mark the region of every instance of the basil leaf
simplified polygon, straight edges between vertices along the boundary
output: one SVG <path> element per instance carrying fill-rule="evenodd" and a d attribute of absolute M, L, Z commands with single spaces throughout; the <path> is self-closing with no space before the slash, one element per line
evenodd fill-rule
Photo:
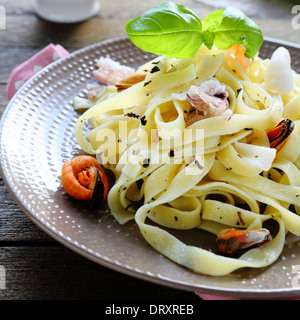
<path fill-rule="evenodd" d="M 221 9 L 207 15 L 203 20 L 202 23 L 202 29 L 211 32 L 219 28 L 222 23 L 224 15 L 224 11 L 225 10 Z"/>
<path fill-rule="evenodd" d="M 160 55 L 164 55 L 168 57 L 183 58 L 183 59 L 193 57 L 203 42 L 202 25 L 197 15 L 183 5 L 176 4 L 171 2 L 167 2 L 159 5 L 140 16 L 128 22 L 125 27 L 130 40 L 138 47 L 143 50 Z"/>
<path fill-rule="evenodd" d="M 216 29 L 219 28 L 222 22 L 223 18 L 223 9 L 214 12 L 208 15 L 203 19 L 202 24 L 202 31 L 204 38 L 204 44 L 209 48 L 207 49 L 211 49 L 214 43 L 215 38 L 215 34 L 212 32 Z"/>
<path fill-rule="evenodd" d="M 236 8 L 228 7 L 223 10 L 219 10 L 210 14 L 204 19 L 202 24 L 203 28 L 203 33 L 206 34 L 206 38 L 210 37 L 209 41 L 204 39 L 204 43 L 211 44 L 211 36 L 214 39 L 213 42 L 218 49 L 225 50 L 236 44 L 242 44 L 246 49 L 245 55 L 250 58 L 254 57 L 260 48 L 263 42 L 263 38 L 262 33 L 258 26 L 240 10 Z M 223 11 L 223 17 L 221 16 Z"/>
<path fill-rule="evenodd" d="M 201 22 L 195 13 L 184 6 L 172 2 L 168 2 L 157 6 L 139 17 L 128 22 L 125 27 L 130 40 L 138 47 L 145 51 L 151 52 L 160 55 L 164 55 L 168 57 L 181 58 L 187 59 L 193 57 L 203 42 L 210 50 L 214 44 L 218 49 L 225 50 L 236 44 L 242 44 L 246 49 L 245 55 L 250 58 L 254 57 L 260 48 L 263 42 L 263 38 L 262 33 L 258 26 L 239 9 L 231 7 L 215 11 L 210 14 Z"/>

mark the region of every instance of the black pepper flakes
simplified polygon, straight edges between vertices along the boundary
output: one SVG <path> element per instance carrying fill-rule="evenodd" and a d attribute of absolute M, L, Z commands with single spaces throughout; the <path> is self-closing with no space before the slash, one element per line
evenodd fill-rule
<path fill-rule="evenodd" d="M 140 115 L 132 112 L 128 112 L 130 113 L 126 113 L 125 116 L 126 116 L 138 119 L 139 117 L 140 119 Z"/>
<path fill-rule="evenodd" d="M 175 155 L 174 151 L 175 150 L 171 149 L 168 154 L 169 157 L 174 157 Z"/>
<path fill-rule="evenodd" d="M 140 119 L 141 125 L 145 126 L 147 122 L 146 117 L 147 116 L 142 116 Z"/>
<path fill-rule="evenodd" d="M 150 73 L 154 73 L 160 71 L 160 68 L 158 66 L 154 66 L 150 71 Z"/>
<path fill-rule="evenodd" d="M 151 159 L 147 158 L 143 160 L 143 167 L 146 168 L 150 165 L 150 160 Z"/>

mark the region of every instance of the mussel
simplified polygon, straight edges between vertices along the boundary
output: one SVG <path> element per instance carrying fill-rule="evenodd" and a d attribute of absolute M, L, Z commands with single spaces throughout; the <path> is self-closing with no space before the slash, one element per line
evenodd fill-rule
<path fill-rule="evenodd" d="M 285 119 L 281 121 L 273 128 L 266 132 L 270 143 L 270 148 L 275 148 L 277 152 L 281 149 L 286 142 L 289 136 L 290 136 L 294 129 L 294 124 L 291 120 L 287 119 Z"/>
<path fill-rule="evenodd" d="M 89 200 L 92 205 L 95 205 L 105 200 L 108 192 L 109 186 L 107 177 L 103 169 L 99 163 L 96 159 L 90 156 L 79 156 L 65 162 L 62 168 L 61 177 L 62 184 L 66 192 L 72 197 L 79 200 Z"/>
<path fill-rule="evenodd" d="M 217 236 L 217 240 L 216 240 L 218 248 L 222 253 L 231 254 L 237 250 L 246 249 L 252 247 L 258 247 L 263 245 L 271 241 L 272 237 L 268 229 L 262 228 L 256 230 L 240 229 L 236 229 L 232 228 L 230 229 L 226 229 L 221 231 Z"/>

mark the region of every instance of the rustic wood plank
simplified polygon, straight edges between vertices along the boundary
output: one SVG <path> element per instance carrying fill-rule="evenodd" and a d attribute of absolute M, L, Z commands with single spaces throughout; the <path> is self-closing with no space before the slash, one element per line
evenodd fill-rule
<path fill-rule="evenodd" d="M 0 245 L 4 243 L 11 243 L 19 241 L 33 242 L 35 241 L 44 243 L 46 242 L 50 242 L 54 243 L 55 241 L 51 238 L 33 223 L 17 205 L 15 201 L 14 201 L 5 187 L 3 180 L 0 177 L 0 204 L 1 202 L 0 211 Z"/>
<path fill-rule="evenodd" d="M 101 1 L 102 8 L 98 16 L 85 22 L 73 24 L 58 24 L 45 21 L 36 16 L 33 9 L 33 1 L 28 1 L 26 7 L 23 7 L 18 15 L 18 9 L 8 2 L 6 3 L 7 9 L 6 28 L 5 32 L 0 32 L 0 43 L 4 46 L 42 46 L 46 43 L 59 43 L 65 46 L 83 47 L 92 43 L 104 40 L 112 37 L 125 35 L 125 30 L 124 28 L 125 22 L 134 17 L 136 10 L 128 10 L 129 6 L 134 5 L 134 3 L 128 3 L 117 0 L 113 2 L 113 6 L 111 2 Z M 160 3 L 152 0 L 150 4 L 148 1 L 148 9 L 152 7 L 151 3 Z M 140 9 L 141 5 L 133 7 Z M 17 7 L 21 5 L 19 1 Z"/>
<path fill-rule="evenodd" d="M 6 84 L 0 84 L 0 118 L 1 118 L 4 111 L 9 101 L 8 102 L 7 94 L 7 90 L 6 92 L 7 87 Z"/>
<path fill-rule="evenodd" d="M 199 300 L 195 293 L 191 292 L 186 292 L 157 285 L 130 277 L 106 268 L 88 260 L 81 256 L 62 246 L 46 246 L 42 247 L 0 247 L 0 257 L 1 265 L 5 268 L 6 282 L 6 290 L 0 290 L 0 299 L 3 300 L 17 299 L 22 300 L 41 300 L 56 299 L 60 300 L 79 299 L 89 300 L 92 299 L 104 300 L 117 299 L 128 300 L 132 299 L 137 300 L 145 300 L 149 299 L 164 300 L 169 299 L 192 300 Z"/>

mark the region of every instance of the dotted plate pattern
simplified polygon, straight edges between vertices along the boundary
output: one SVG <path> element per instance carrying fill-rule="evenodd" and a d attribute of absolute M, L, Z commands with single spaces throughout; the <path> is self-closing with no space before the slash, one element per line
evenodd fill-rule
<path fill-rule="evenodd" d="M 1 148 L 0 161 L 1 175 L 14 200 L 33 222 L 55 239 L 76 252 L 95 262 L 120 272 L 151 282 L 184 290 L 235 296 L 254 297 L 279 297 L 300 295 L 299 271 L 300 267 L 300 242 L 298 237 L 288 235 L 285 248 L 279 260 L 269 267 L 260 269 L 241 269 L 229 275 L 221 277 L 213 277 L 196 274 L 174 263 L 151 248 L 142 237 L 137 226 L 133 221 L 121 226 L 113 218 L 105 205 L 99 210 L 92 210 L 82 203 L 70 198 L 63 190 L 60 180 L 61 167 L 66 160 L 82 153 L 74 138 L 74 130 L 79 114 L 73 108 L 73 99 L 76 95 L 85 96 L 87 83 L 96 83 L 92 73 L 100 56 L 109 56 L 123 64 L 136 67 L 155 56 L 144 52 L 133 46 L 127 38 L 118 38 L 95 44 L 77 51 L 43 69 L 31 79 L 21 88 L 8 105 L 1 120 L 0 130 L 0 142 Z M 294 69 L 300 73 L 300 46 L 266 39 L 259 54 L 267 59 L 278 46 L 284 46 L 290 51 Z M 208 248 L 214 245 L 209 235 L 202 230 L 176 231 L 177 235 L 188 242 L 193 241 Z"/>

